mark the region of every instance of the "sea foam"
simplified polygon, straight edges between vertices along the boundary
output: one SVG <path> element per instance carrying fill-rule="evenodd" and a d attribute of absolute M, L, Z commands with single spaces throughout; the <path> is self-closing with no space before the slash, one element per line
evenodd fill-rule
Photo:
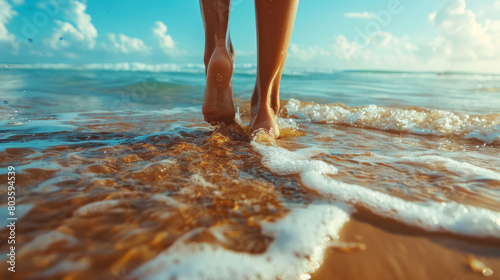
<path fill-rule="evenodd" d="M 231 251 L 215 245 L 200 243 L 187 245 L 184 241 L 196 232 L 189 233 L 178 240 L 171 246 L 152 260 L 144 264 L 134 271 L 132 276 L 142 279 L 309 279 L 309 274 L 317 269 L 322 262 L 325 251 L 332 239 L 338 239 L 338 232 L 349 219 L 349 208 L 325 204 L 313 204 L 300 208 L 293 208 L 287 216 L 275 222 L 261 224 L 264 235 L 272 236 L 274 240 L 263 254 L 251 254 Z M 214 228 L 210 231 L 223 230 Z"/>
<path fill-rule="evenodd" d="M 441 156 L 437 155 L 432 155 L 418 154 L 418 156 L 413 156 L 409 155 L 407 156 L 397 157 L 396 160 L 402 162 L 416 163 L 420 163 L 431 167 L 435 165 L 441 165 L 449 171 L 457 174 L 464 175 L 472 175 L 484 177 L 486 178 L 500 181 L 500 173 L 489 169 L 480 167 L 466 162 L 459 161 Z M 378 155 L 378 157 L 383 157 L 385 156 Z"/>
<path fill-rule="evenodd" d="M 473 115 L 457 113 L 444 110 L 431 110 L 420 108 L 394 108 L 381 106 L 371 105 L 360 107 L 349 107 L 342 104 L 321 104 L 311 103 L 303 104 L 299 100 L 291 98 L 288 103 L 284 108 L 288 112 L 288 116 L 306 120 L 315 123 L 321 123 L 347 125 L 363 128 L 371 128 L 417 134 L 443 136 L 456 136 L 465 139 L 475 139 L 490 144 L 500 144 L 500 114 L 478 115 Z"/>
<path fill-rule="evenodd" d="M 262 162 L 273 174 L 284 175 L 299 174 L 303 185 L 309 188 L 314 189 L 337 200 L 367 209 L 376 215 L 394 220 L 400 223 L 419 228 L 432 232 L 445 232 L 474 237 L 488 237 L 500 239 L 500 213 L 486 209 L 458 203 L 452 201 L 446 202 L 412 202 L 358 185 L 345 183 L 327 176 L 329 174 L 335 174 L 334 167 L 320 160 L 315 160 L 305 157 L 306 153 L 311 157 L 318 153 L 309 153 L 310 148 L 303 149 L 293 152 L 287 151 L 275 144 L 267 145 L 252 141 L 251 146 L 263 156 Z M 483 170 L 465 166 L 466 170 L 471 170 L 475 172 L 491 175 Z M 452 170 L 457 168 L 453 165 Z"/>

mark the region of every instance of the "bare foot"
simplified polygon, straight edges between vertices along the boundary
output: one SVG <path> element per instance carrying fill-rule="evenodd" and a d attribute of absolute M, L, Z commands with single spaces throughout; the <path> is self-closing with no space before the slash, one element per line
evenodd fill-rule
<path fill-rule="evenodd" d="M 233 63 L 232 54 L 230 55 L 227 50 L 225 44 L 225 40 L 218 40 L 207 67 L 205 95 L 202 110 L 205 121 L 209 122 L 210 124 L 215 125 L 219 122 L 229 123 L 234 121 L 235 111 L 233 101 L 232 76 L 233 72 Z"/>
<path fill-rule="evenodd" d="M 279 137 L 280 133 L 279 127 L 277 123 L 277 112 L 278 108 L 273 109 L 268 105 L 259 105 L 257 102 L 256 104 L 252 102 L 252 107 L 251 111 L 252 113 L 250 126 L 251 128 L 251 132 L 253 133 L 261 129 L 268 133 L 272 136 L 277 139 Z"/>

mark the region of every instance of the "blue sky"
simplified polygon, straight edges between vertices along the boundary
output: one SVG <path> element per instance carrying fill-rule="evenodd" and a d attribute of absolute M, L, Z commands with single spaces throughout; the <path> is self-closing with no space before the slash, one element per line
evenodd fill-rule
<path fill-rule="evenodd" d="M 307 68 L 333 70 L 358 69 L 431 71 L 464 71 L 500 73 L 500 0 L 423 0 L 419 1 L 403 0 L 342 1 L 326 0 L 303 0 L 300 2 L 286 66 L 288 68 Z M 203 59 L 204 36 L 198 1 L 150 0 L 145 1 L 51 0 L 0 0 L 0 63 L 57 63 L 80 64 L 131 63 L 180 65 L 189 63 L 201 64 Z M 254 65 L 256 60 L 255 16 L 252 0 L 233 0 L 230 24 L 231 35 L 237 54 L 236 64 L 241 65 Z"/>

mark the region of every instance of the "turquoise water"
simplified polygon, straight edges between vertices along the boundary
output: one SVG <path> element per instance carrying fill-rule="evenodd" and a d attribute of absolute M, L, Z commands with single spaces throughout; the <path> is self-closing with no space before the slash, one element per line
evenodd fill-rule
<path fill-rule="evenodd" d="M 64 112 L 75 112 L 97 110 L 124 109 L 109 107 L 119 97 L 129 102 L 128 107 L 140 110 L 172 108 L 179 105 L 199 104 L 203 97 L 204 78 L 202 73 L 169 73 L 81 70 L 28 70 L 2 69 L 1 73 L 2 85 L 2 98 L 10 102 L 10 106 L 2 108 L 7 110 L 29 105 L 40 101 L 40 106 L 30 108 L 45 114 Z M 439 75 L 432 73 L 412 73 L 356 72 L 315 73 L 298 73 L 294 75 L 284 75 L 280 96 L 285 100 L 292 98 L 320 103 L 343 103 L 349 106 L 360 106 L 372 104 L 383 106 L 408 107 L 412 106 L 433 109 L 440 109 L 458 112 L 486 114 L 497 113 L 500 106 L 498 95 L 500 90 L 500 76 L 471 74 Z M 253 74 L 235 74 L 234 79 L 235 96 L 242 99 L 249 98 L 253 89 L 255 78 Z M 168 92 L 184 98 L 175 103 L 159 103 L 165 96 Z M 53 102 L 62 96 L 69 102 Z M 32 113 L 27 110 L 17 110 L 20 115 Z"/>
<path fill-rule="evenodd" d="M 125 268 L 142 279 L 200 276 L 227 278 L 234 276 L 271 279 L 284 274 L 291 279 L 313 272 L 323 259 L 326 237 L 334 238 L 353 213 L 360 211 L 367 220 L 388 219 L 396 227 L 408 227 L 497 244 L 500 238 L 500 76 L 458 73 L 454 74 L 349 71 L 328 73 L 298 72 L 284 74 L 281 89 L 282 109 L 279 120 L 284 137 L 274 142 L 251 137 L 244 132 L 249 121 L 249 100 L 256 80 L 252 69 L 237 69 L 233 79 L 235 104 L 239 109 L 240 126 L 214 128 L 203 122 L 201 111 L 204 87 L 204 74 L 196 68 L 182 72 L 117 71 L 82 69 L 23 69 L 13 66 L 0 70 L 0 125 L 1 181 L 6 182 L 7 166 L 15 166 L 18 187 L 20 256 L 27 271 L 15 277 L 61 277 L 71 275 L 78 279 L 103 279 Z M 218 266 L 201 268 L 212 256 L 218 256 Z M 183 266 L 200 268 L 188 271 Z M 227 275 L 219 271 L 233 271 Z"/>

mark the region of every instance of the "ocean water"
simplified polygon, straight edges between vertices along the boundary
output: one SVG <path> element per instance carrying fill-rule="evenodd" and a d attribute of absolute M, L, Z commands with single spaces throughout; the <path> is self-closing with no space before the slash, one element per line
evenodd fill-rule
<path fill-rule="evenodd" d="M 112 279 L 125 273 L 138 279 L 306 279 L 323 264 L 325 249 L 339 242 L 339 233 L 355 214 L 374 221 L 382 219 L 396 228 L 405 228 L 499 246 L 500 235 L 500 76 L 462 73 L 420 73 L 349 71 L 324 73 L 311 71 L 289 72 L 283 76 L 281 90 L 282 109 L 278 117 L 283 136 L 275 141 L 261 134 L 248 135 L 249 101 L 255 81 L 254 69 L 237 69 L 234 78 L 235 104 L 238 108 L 238 125 L 212 127 L 203 121 L 201 110 L 205 74 L 196 67 L 185 69 L 115 69 L 27 66 L 13 65 L 0 70 L 0 193 L 2 197 L 0 221 L 7 221 L 7 166 L 15 166 L 17 218 L 16 234 L 18 267 L 15 279 Z M 4 242 L 0 247 L 3 257 L 9 248 Z"/>

